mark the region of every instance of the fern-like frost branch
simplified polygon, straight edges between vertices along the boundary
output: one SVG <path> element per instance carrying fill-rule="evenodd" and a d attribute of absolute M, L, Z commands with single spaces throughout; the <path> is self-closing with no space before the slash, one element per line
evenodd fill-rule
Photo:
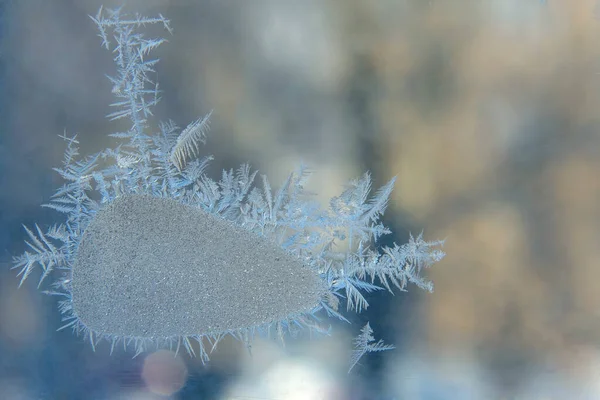
<path fill-rule="evenodd" d="M 362 357 L 367 353 L 391 350 L 396 347 L 392 345 L 387 345 L 381 340 L 375 342 L 375 339 L 373 335 L 373 329 L 371 328 L 369 322 L 361 329 L 361 333 L 353 340 L 354 344 L 354 350 L 351 355 L 350 364 L 348 374 L 354 368 Z"/>
<path fill-rule="evenodd" d="M 192 159 L 198 156 L 200 149 L 200 145 L 206 143 L 206 135 L 209 128 L 209 120 L 212 113 L 211 111 L 209 114 L 189 124 L 180 134 L 172 151 L 171 160 L 174 165 L 181 171 L 183 170 L 188 160 Z"/>

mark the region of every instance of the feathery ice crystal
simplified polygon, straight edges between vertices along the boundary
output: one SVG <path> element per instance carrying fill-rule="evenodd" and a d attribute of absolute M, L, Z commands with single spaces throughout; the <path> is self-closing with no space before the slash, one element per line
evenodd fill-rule
<path fill-rule="evenodd" d="M 105 48 L 113 51 L 118 73 L 110 78 L 116 99 L 111 119 L 129 118 L 132 126 L 127 131 L 112 134 L 121 144 L 79 159 L 77 137 L 61 136 L 67 142 L 63 166 L 55 169 L 66 181 L 46 206 L 66 214 L 65 222 L 46 230 L 26 228 L 29 250 L 13 260 L 23 282 L 36 267 L 41 269 L 40 285 L 49 275 L 56 279 L 45 292 L 60 297 L 59 306 L 65 327 L 85 336 L 94 348 L 103 338 L 112 345 L 133 346 L 136 355 L 152 347 L 184 348 L 207 362 L 208 354 L 223 337 L 229 334 L 250 346 L 254 335 L 276 335 L 280 340 L 302 328 L 327 333 L 318 323 L 317 312 L 345 320 L 339 305 L 342 298 L 348 311 L 358 312 L 369 307 L 363 292 L 397 288 L 403 291 L 409 282 L 431 292 L 433 286 L 421 276 L 421 270 L 442 259 L 441 242 L 425 242 L 421 236 L 411 237 L 408 243 L 377 250 L 374 245 L 379 237 L 390 232 L 380 221 L 393 188 L 394 178 L 372 195 L 370 174 L 350 182 L 340 195 L 330 199 L 329 209 L 323 209 L 303 191 L 309 171 L 303 166 L 289 176 L 275 193 L 264 175 L 255 183 L 257 173 L 244 164 L 235 171 L 224 171 L 218 183 L 204 173 L 211 156 L 199 157 L 201 144 L 205 143 L 210 113 L 181 130 L 171 121 L 159 125 L 158 132 L 150 132 L 148 118 L 159 99 L 158 85 L 148 78 L 158 60 L 147 57 L 164 39 L 146 39 L 138 30 L 145 25 L 158 24 L 171 33 L 170 22 L 161 15 L 151 18 L 102 9 L 92 19 L 98 27 Z M 357 340 L 352 367 L 365 352 L 391 349 L 380 342 L 373 345 L 372 329 L 367 325 Z M 342 241 L 349 243 L 344 251 L 335 251 Z"/>

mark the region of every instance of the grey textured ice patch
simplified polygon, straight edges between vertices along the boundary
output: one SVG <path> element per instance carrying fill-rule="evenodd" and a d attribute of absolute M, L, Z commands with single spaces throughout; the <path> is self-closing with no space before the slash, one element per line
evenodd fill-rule
<path fill-rule="evenodd" d="M 117 199 L 98 212 L 87 228 L 78 249 L 72 269 L 72 298 L 74 311 L 82 323 L 95 332 L 109 335 L 143 337 L 164 337 L 193 335 L 236 330 L 281 320 L 291 315 L 309 311 L 316 306 L 326 286 L 313 271 L 299 260 L 265 238 L 236 226 L 225 220 L 170 199 L 139 195 L 127 195 Z"/>

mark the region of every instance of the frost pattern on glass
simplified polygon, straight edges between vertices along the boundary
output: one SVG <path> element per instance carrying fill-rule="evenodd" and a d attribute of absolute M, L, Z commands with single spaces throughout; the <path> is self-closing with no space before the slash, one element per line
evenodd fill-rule
<path fill-rule="evenodd" d="M 111 79 L 115 111 L 107 116 L 111 119 L 128 119 L 132 124 L 127 131 L 110 134 L 120 142 L 115 146 L 85 157 L 79 157 L 77 136 L 60 136 L 67 142 L 63 165 L 55 169 L 66 181 L 45 206 L 65 214 L 64 223 L 43 230 L 38 226 L 26 228 L 29 249 L 13 260 L 22 282 L 37 268 L 41 270 L 40 285 L 51 275 L 56 278 L 45 292 L 60 297 L 59 307 L 64 321 L 62 328 L 69 328 L 88 339 L 94 348 L 100 340 L 108 340 L 112 349 L 118 344 L 135 349 L 135 355 L 155 347 L 185 348 L 190 354 L 197 354 L 206 362 L 209 353 L 224 336 L 230 335 L 244 342 L 249 349 L 255 334 L 277 336 L 282 342 L 286 334 L 305 329 L 326 333 L 330 330 L 319 323 L 318 312 L 344 320 L 341 301 L 347 311 L 360 312 L 370 306 L 363 294 L 377 290 L 404 290 L 409 282 L 431 292 L 433 285 L 422 276 L 422 271 L 443 258 L 442 241 L 426 242 L 421 235 L 410 238 L 407 244 L 378 248 L 375 243 L 383 235 L 391 233 L 380 221 L 394 186 L 394 178 L 372 194 L 370 173 L 351 181 L 340 195 L 331 199 L 325 210 L 305 192 L 304 187 L 310 172 L 304 165 L 290 175 L 277 190 L 273 190 L 266 176 L 259 176 L 246 163 L 235 170 L 223 171 L 219 181 L 206 175 L 204 170 L 213 157 L 200 155 L 201 144 L 205 143 L 210 113 L 180 130 L 173 121 L 161 122 L 156 131 L 150 128 L 148 119 L 160 98 L 158 84 L 149 79 L 158 60 L 150 57 L 151 51 L 166 41 L 161 38 L 147 38 L 139 31 L 146 25 L 157 24 L 171 34 L 170 22 L 161 15 L 153 18 L 123 14 L 120 9 L 101 10 L 92 19 L 97 27 L 104 47 L 113 52 L 117 70 Z M 311 310 L 301 310 L 274 321 L 253 321 L 246 326 L 206 332 L 188 332 L 180 329 L 164 337 L 149 331 L 145 336 L 98 331 L 89 327 L 78 315 L 74 307 L 72 280 L 76 257 L 86 229 L 105 208 L 117 199 L 137 195 L 167 199 L 228 222 L 238 230 L 262 237 L 310 270 L 325 287 Z M 368 324 L 357 340 L 359 346 L 352 365 L 366 352 L 383 350 L 379 343 L 370 345 L 372 331 Z M 222 252 L 237 244 L 229 241 L 216 242 L 211 251 Z M 269 291 L 266 282 L 254 282 L 251 290 Z M 298 285 L 298 279 L 277 281 L 282 285 Z M 219 312 L 216 304 L 205 304 L 209 311 Z M 187 272 L 190 276 L 199 270 L 188 266 Z M 314 284 L 307 284 L 305 290 L 314 290 Z M 166 240 L 167 246 L 179 246 Z M 294 293 L 299 289 L 287 286 Z M 345 241 L 348 246 L 337 246 Z"/>

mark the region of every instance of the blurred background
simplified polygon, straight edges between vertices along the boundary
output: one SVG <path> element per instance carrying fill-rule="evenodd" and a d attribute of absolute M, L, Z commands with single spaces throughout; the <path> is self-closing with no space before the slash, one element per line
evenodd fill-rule
<path fill-rule="evenodd" d="M 382 244 L 404 243 L 410 231 L 432 240 L 445 238 L 447 257 L 427 273 L 436 285 L 432 295 L 410 286 L 408 293 L 370 295 L 368 312 L 351 317 L 352 325 L 334 323 L 332 338 L 289 340 L 285 348 L 258 340 L 251 358 L 238 342 L 222 341 L 207 366 L 184 355 L 167 366 L 176 384 L 165 386 L 153 381 L 162 354 L 132 358 L 130 352 L 109 356 L 106 344 L 96 350 L 69 331 L 55 331 L 61 325 L 55 298 L 41 294 L 33 277 L 19 289 L 15 271 L 9 270 L 11 257 L 25 250 L 22 224 L 46 226 L 61 221 L 61 215 L 40 207 L 62 183 L 52 168 L 60 165 L 65 144 L 57 135 L 78 133 L 83 155 L 115 144 L 107 135 L 121 127 L 103 117 L 110 112 L 111 86 L 105 75 L 115 73 L 111 54 L 102 48 L 89 14 L 95 15 L 100 5 L 115 7 L 120 2 L 91 0 L 7 1 L 0 3 L 0 252 L 0 399 L 217 399 L 221 400 L 454 399 L 600 399 L 600 35 L 599 11 L 594 0 L 288 0 L 222 1 L 128 0 L 125 10 L 151 16 L 161 13 L 170 19 L 175 32 L 155 54 L 160 58 L 156 77 L 165 93 L 155 113 L 157 121 L 172 118 L 180 127 L 214 109 L 206 153 L 216 156 L 209 172 L 216 178 L 221 171 L 248 161 L 277 184 L 302 161 L 315 170 L 310 187 L 324 204 L 342 190 L 344 183 L 370 169 L 376 187 L 395 176 L 399 177 L 384 221 L 394 232 Z M 351 339 L 369 319 L 377 337 L 397 346 L 396 350 L 366 356 L 350 375 L 346 375 Z M 150 27 L 148 35 L 163 35 Z"/>

